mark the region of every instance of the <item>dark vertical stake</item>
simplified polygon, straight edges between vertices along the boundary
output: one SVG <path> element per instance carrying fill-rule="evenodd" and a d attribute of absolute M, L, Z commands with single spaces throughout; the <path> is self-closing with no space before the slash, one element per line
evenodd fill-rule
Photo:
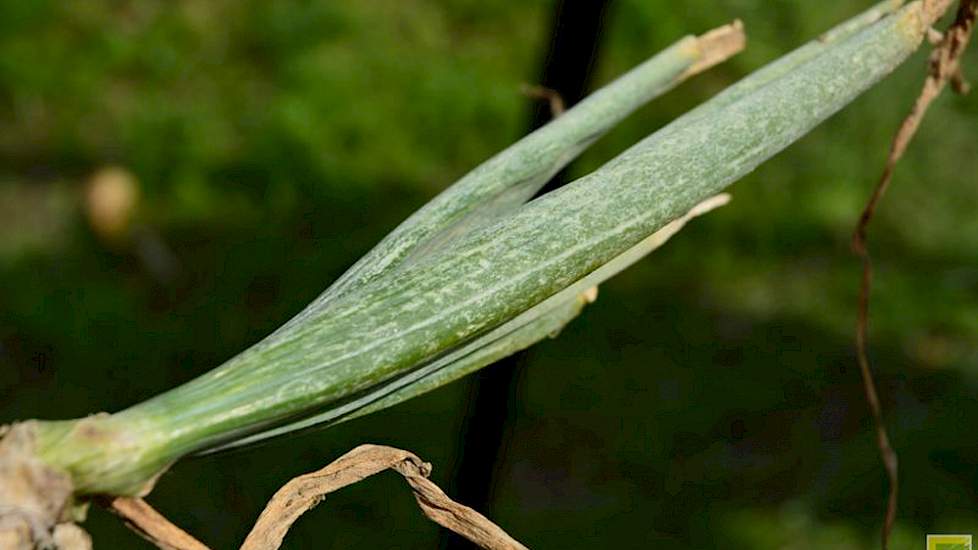
<path fill-rule="evenodd" d="M 459 455 L 452 488 L 453 498 L 490 516 L 497 463 L 506 455 L 510 435 L 509 429 L 515 418 L 521 367 L 525 362 L 526 352 L 520 352 L 484 369 L 473 377 L 470 387 L 469 406 L 459 438 Z M 541 85 L 559 93 L 568 108 L 586 95 L 596 62 L 600 36 L 609 0 L 560 0 L 557 4 L 552 25 L 552 37 L 543 70 Z M 531 130 L 544 124 L 552 117 L 547 102 L 537 101 L 532 117 Z M 444 546 L 449 549 L 472 548 L 472 544 L 449 532 Z M 562 171 L 543 187 L 542 194 L 566 183 L 566 171 Z"/>

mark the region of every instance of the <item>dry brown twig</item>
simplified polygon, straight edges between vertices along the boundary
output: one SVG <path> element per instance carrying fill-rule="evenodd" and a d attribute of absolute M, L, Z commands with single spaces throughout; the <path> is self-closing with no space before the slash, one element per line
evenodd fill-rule
<path fill-rule="evenodd" d="M 428 478 L 432 467 L 410 452 L 390 447 L 374 445 L 360 445 L 321 470 L 294 478 L 277 492 L 266 507 L 242 546 L 240 550 L 270 550 L 278 548 L 287 530 L 300 515 L 320 502 L 327 494 L 390 468 L 401 474 L 412 488 L 416 501 L 426 516 L 437 523 L 465 537 L 482 548 L 508 550 L 526 548 L 476 511 L 453 501 Z"/>
<path fill-rule="evenodd" d="M 898 494 L 898 458 L 891 445 L 883 419 L 878 394 L 867 355 L 867 338 L 869 314 L 869 298 L 872 280 L 872 262 L 867 246 L 867 232 L 880 201 L 890 185 L 896 165 L 902 157 L 933 101 L 938 97 L 949 82 L 957 93 L 967 93 L 968 87 L 961 70 L 960 60 L 970 39 L 978 10 L 978 0 L 961 0 L 955 21 L 943 35 L 937 34 L 935 47 L 930 57 L 928 74 L 922 89 L 911 110 L 894 137 L 883 173 L 861 215 L 852 239 L 852 248 L 862 261 L 862 272 L 859 295 L 856 334 L 857 356 L 866 399 L 874 419 L 878 448 L 888 477 L 889 491 L 881 536 L 882 550 L 887 550 L 890 534 L 896 519 Z M 937 21 L 951 6 L 952 0 L 924 0 L 924 11 L 930 25 Z"/>
<path fill-rule="evenodd" d="M 403 476 L 410 486 L 421 510 L 430 519 L 475 543 L 480 547 L 491 550 L 522 550 L 526 548 L 489 520 L 474 510 L 450 499 L 439 487 L 429 480 L 431 466 L 410 452 L 390 447 L 374 445 L 361 445 L 320 470 L 296 477 L 283 486 L 271 499 L 242 545 L 241 550 L 277 550 L 291 526 L 301 515 L 318 504 L 330 493 L 388 469 L 394 470 Z M 166 550 L 209 550 L 206 546 L 170 522 L 141 499 L 117 498 L 106 504 L 113 512 L 123 518 L 129 527 L 160 548 Z"/>
<path fill-rule="evenodd" d="M 540 85 L 532 85 L 523 83 L 520 89 L 522 94 L 532 99 L 543 100 L 547 101 L 549 106 L 551 117 L 556 118 L 562 114 L 566 109 L 566 105 L 560 93 L 553 89 Z"/>
<path fill-rule="evenodd" d="M 208 547 L 172 523 L 140 498 L 118 497 L 101 503 L 113 513 L 123 519 L 127 526 L 145 539 L 164 550 L 209 550 Z"/>

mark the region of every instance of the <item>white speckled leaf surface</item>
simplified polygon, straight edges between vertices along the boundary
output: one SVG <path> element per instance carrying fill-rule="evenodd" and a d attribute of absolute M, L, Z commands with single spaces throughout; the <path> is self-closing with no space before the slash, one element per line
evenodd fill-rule
<path fill-rule="evenodd" d="M 460 182 L 402 225 L 373 253 L 295 320 L 208 374 L 111 417 L 142 443 L 139 451 L 87 475 L 85 458 L 62 457 L 84 489 L 120 491 L 139 472 L 155 472 L 186 453 L 299 428 L 319 421 L 334 422 L 395 402 L 453 379 L 456 372 L 465 372 L 528 345 L 563 325 L 580 310 L 579 286 L 608 264 L 640 248 L 643 241 L 779 152 L 893 70 L 919 46 L 926 28 L 918 1 L 894 12 L 896 2 L 887 2 L 834 31 L 831 36 L 802 47 L 643 140 L 592 173 L 538 199 L 521 203 L 605 127 L 581 119 L 563 134 L 545 139 L 522 151 L 519 144 L 508 151 L 530 163 L 495 166 L 491 160 L 475 171 L 497 171 L 482 184 Z M 619 118 L 642 102 L 632 100 Z M 622 100 L 612 93 L 603 100 Z"/>

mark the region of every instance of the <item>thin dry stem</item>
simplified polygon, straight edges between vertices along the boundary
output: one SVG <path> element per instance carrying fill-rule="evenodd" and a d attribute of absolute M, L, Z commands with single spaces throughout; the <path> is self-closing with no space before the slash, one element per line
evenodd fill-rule
<path fill-rule="evenodd" d="M 560 93 L 553 89 L 540 85 L 535 85 L 523 84 L 520 91 L 526 96 L 533 99 L 544 100 L 548 102 L 552 118 L 556 118 L 566 111 L 566 105 Z"/>
<path fill-rule="evenodd" d="M 416 501 L 426 516 L 441 525 L 465 537 L 482 548 L 496 550 L 513 550 L 526 548 L 508 534 L 476 511 L 452 500 L 428 478 L 432 467 L 410 452 L 385 446 L 363 445 L 352 450 L 324 468 L 295 478 L 282 487 L 271 499 L 242 546 L 240 550 L 274 550 L 279 548 L 289 528 L 303 513 L 317 505 L 327 494 L 390 468 L 401 474 L 412 488 Z"/>
<path fill-rule="evenodd" d="M 429 480 L 431 466 L 410 452 L 394 448 L 367 444 L 357 447 L 322 469 L 293 478 L 272 497 L 242 545 L 240 550 L 278 550 L 291 526 L 304 513 L 318 504 L 330 493 L 388 469 L 399 472 L 409 484 L 422 511 L 428 518 L 473 542 L 480 547 L 491 550 L 526 550 L 524 546 L 479 513 L 450 499 L 439 487 Z M 102 503 L 111 511 L 122 518 L 129 527 L 141 536 L 163 550 L 210 550 L 205 545 L 169 521 L 142 499 L 119 497 Z"/>
<path fill-rule="evenodd" d="M 207 546 L 169 521 L 161 514 L 140 498 L 118 497 L 104 503 L 109 510 L 121 518 L 129 528 L 147 540 L 163 550 L 210 550 Z"/>
<path fill-rule="evenodd" d="M 968 88 L 961 72 L 960 59 L 969 41 L 978 11 L 978 0 L 962 0 L 955 22 L 940 38 L 930 58 L 929 72 L 922 89 L 909 114 L 904 120 L 894 138 L 881 178 L 862 213 L 853 236 L 852 248 L 862 258 L 862 273 L 859 292 L 856 334 L 857 356 L 866 399 L 874 419 L 878 447 L 889 482 L 889 491 L 881 536 L 881 547 L 887 550 L 890 536 L 896 518 L 898 499 L 898 458 L 890 443 L 883 418 L 878 394 L 868 359 L 867 340 L 870 295 L 872 279 L 872 262 L 867 246 L 867 231 L 881 200 L 891 183 L 895 168 L 918 129 L 929 107 L 950 81 L 957 92 L 965 92 Z M 929 26 L 941 17 L 951 4 L 950 0 L 924 1 L 924 16 Z"/>

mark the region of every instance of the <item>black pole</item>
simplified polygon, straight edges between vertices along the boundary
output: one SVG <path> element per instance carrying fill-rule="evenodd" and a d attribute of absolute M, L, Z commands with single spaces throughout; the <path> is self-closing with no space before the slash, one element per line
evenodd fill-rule
<path fill-rule="evenodd" d="M 452 496 L 459 502 L 491 516 L 494 485 L 498 463 L 505 456 L 510 438 L 510 430 L 516 415 L 521 368 L 526 360 L 527 352 L 520 352 L 483 369 L 472 378 L 468 401 L 469 406 L 460 432 L 458 458 L 452 486 Z M 557 4 L 552 25 L 551 40 L 542 73 L 541 85 L 558 93 L 567 106 L 571 106 L 587 94 L 597 56 L 601 31 L 610 0 L 560 0 Z M 544 124 L 553 116 L 547 101 L 536 101 L 530 125 L 531 130 Z M 446 532 L 444 548 L 452 550 L 474 547 L 471 543 L 456 535 Z M 566 183 L 566 171 L 561 171 L 539 193 L 545 193 Z"/>

